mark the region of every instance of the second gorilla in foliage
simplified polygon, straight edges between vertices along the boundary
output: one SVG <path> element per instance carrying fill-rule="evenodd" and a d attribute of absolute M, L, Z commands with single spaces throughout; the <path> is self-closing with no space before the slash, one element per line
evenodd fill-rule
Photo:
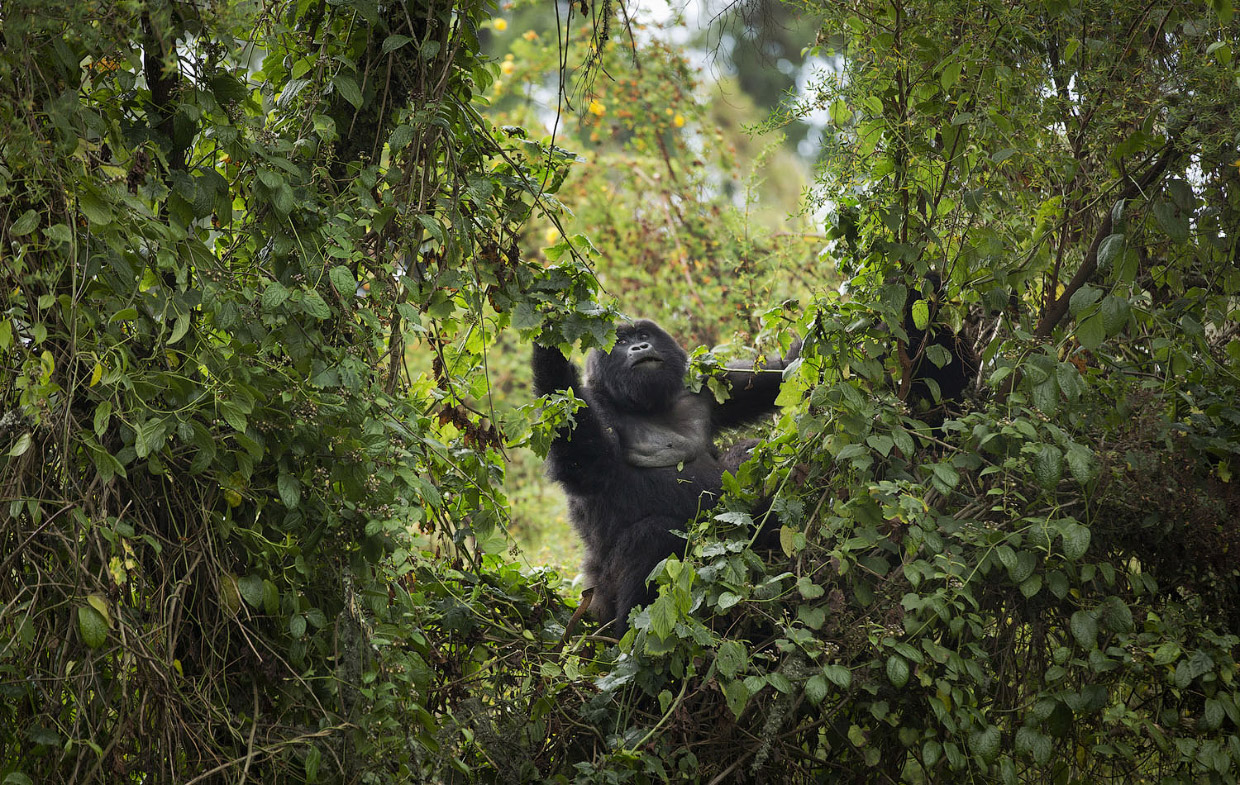
<path fill-rule="evenodd" d="M 731 397 L 721 405 L 707 392 L 692 393 L 683 385 L 688 355 L 672 337 L 651 320 L 641 320 L 619 327 L 615 347 L 609 352 L 593 351 L 587 362 L 587 383 L 583 386 L 577 369 L 557 348 L 533 347 L 534 390 L 540 395 L 569 390 L 587 403 L 576 415 L 576 427 L 564 426 L 554 440 L 547 459 L 550 476 L 566 490 L 571 520 L 586 545 L 585 572 L 594 589 L 592 604 L 602 621 L 614 621 L 614 635 L 623 635 L 631 608 L 652 599 L 644 581 L 657 562 L 683 549 L 685 540 L 672 534 L 718 501 L 724 470 L 734 470 L 744 457 L 734 452 L 721 457 L 713 442 L 718 430 L 747 423 L 774 410 L 783 368 L 798 355 L 797 344 L 785 359 L 777 359 L 758 369 L 728 369 Z"/>

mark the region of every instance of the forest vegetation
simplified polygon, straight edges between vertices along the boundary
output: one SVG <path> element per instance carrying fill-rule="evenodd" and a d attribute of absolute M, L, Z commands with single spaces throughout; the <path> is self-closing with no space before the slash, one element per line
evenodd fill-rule
<path fill-rule="evenodd" d="M 1240 90 L 1232 0 L 935 0 L 766 0 L 702 7 L 690 29 L 619 0 L 483 2 L 479 0 L 20 0 L 0 4 L 0 783 L 812 783 L 1235 783 L 1240 775 Z M 686 384 L 726 397 L 725 364 L 783 352 L 799 336 L 801 357 L 784 370 L 779 413 L 737 435 L 761 440 L 714 510 L 684 523 L 685 547 L 652 572 L 657 595 L 617 641 L 581 614 L 576 543 L 540 466 L 553 437 L 581 405 L 571 394 L 533 395 L 528 366 L 532 343 L 578 353 L 611 346 L 618 317 L 654 317 L 691 352 Z M 920 337 L 952 336 L 977 357 L 960 401 L 913 380 L 949 365 L 948 343 Z M 778 549 L 750 548 L 755 509 L 778 515 Z"/>

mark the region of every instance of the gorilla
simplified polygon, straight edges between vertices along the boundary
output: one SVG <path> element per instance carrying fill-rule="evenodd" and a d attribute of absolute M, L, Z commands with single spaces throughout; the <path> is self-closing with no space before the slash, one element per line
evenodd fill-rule
<path fill-rule="evenodd" d="M 583 386 L 577 368 L 557 349 L 534 345 L 532 363 L 536 395 L 570 391 L 587 404 L 576 413 L 576 427 L 565 424 L 555 436 L 547 458 L 548 473 L 567 493 L 571 521 L 586 546 L 585 574 L 594 591 L 591 604 L 602 622 L 611 622 L 614 635 L 623 637 L 631 609 L 654 598 L 646 585 L 646 577 L 661 560 L 684 549 L 685 541 L 670 532 L 684 528 L 697 514 L 714 506 L 721 492 L 723 471 L 733 471 L 745 458 L 747 443 L 720 455 L 713 441 L 719 430 L 741 425 L 774 411 L 784 368 L 799 355 L 799 340 L 784 359 L 776 357 L 759 368 L 727 368 L 726 379 L 731 385 L 731 397 L 720 405 L 708 391 L 693 393 L 683 385 L 688 360 L 685 350 L 652 320 L 640 320 L 618 327 L 615 347 L 609 352 L 593 351 L 587 361 L 587 380 Z"/>

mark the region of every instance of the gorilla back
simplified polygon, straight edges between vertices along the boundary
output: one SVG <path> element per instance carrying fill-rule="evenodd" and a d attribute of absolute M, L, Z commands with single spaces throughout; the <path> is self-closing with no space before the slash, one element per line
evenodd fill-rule
<path fill-rule="evenodd" d="M 660 560 L 683 549 L 684 541 L 670 532 L 681 529 L 701 511 L 716 504 L 725 467 L 713 443 L 718 430 L 751 421 L 774 410 L 783 367 L 796 356 L 796 346 L 785 361 L 777 358 L 759 369 L 729 368 L 732 396 L 721 405 L 707 393 L 691 393 L 683 384 L 688 357 L 679 344 L 653 321 L 641 320 L 617 328 L 617 342 L 609 353 L 594 351 L 587 361 L 588 379 L 583 386 L 578 369 L 556 349 L 535 345 L 532 360 L 536 395 L 571 390 L 587 404 L 577 412 L 575 429 L 565 425 L 554 439 L 547 460 L 550 477 L 563 487 L 568 497 L 571 520 L 586 546 L 585 574 L 594 588 L 593 607 L 603 621 L 612 621 L 614 634 L 623 635 L 631 608 L 650 601 L 645 578 Z"/>

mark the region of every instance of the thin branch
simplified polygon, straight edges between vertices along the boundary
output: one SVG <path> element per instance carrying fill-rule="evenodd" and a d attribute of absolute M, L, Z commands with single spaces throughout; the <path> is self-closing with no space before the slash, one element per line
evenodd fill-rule
<path fill-rule="evenodd" d="M 1047 306 L 1034 332 L 1035 338 L 1046 340 L 1067 313 L 1071 297 L 1095 276 L 1098 266 L 1098 254 L 1102 241 L 1112 233 L 1113 227 L 1112 211 L 1107 209 L 1081 265 L 1061 295 Z M 1155 161 L 1138 180 L 1132 180 L 1118 196 L 1117 201 L 1132 199 L 1142 194 L 1160 178 L 1166 170 L 1181 154 L 1177 138 L 1173 137 L 1168 141 Z"/>

